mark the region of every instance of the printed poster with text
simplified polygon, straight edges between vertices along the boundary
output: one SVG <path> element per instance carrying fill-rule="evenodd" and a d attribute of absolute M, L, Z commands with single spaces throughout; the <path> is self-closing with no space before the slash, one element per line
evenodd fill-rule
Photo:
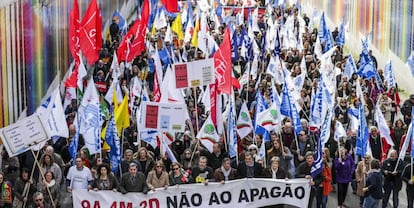
<path fill-rule="evenodd" d="M 189 117 L 185 116 L 188 115 L 186 105 L 182 104 L 162 103 L 152 102 L 143 102 L 142 111 L 142 117 L 140 125 L 140 130 L 155 130 L 167 132 L 184 132 L 185 126 L 185 120 Z"/>
<path fill-rule="evenodd" d="M 175 86 L 177 89 L 184 88 L 202 86 L 208 85 L 214 83 L 215 79 L 214 64 L 214 58 L 199 60 L 191 62 L 185 63 L 173 64 L 173 71 L 175 79 Z"/>

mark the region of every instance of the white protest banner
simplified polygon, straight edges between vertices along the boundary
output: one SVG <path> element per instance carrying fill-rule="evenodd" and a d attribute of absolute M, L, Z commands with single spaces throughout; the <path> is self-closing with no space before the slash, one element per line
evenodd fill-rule
<path fill-rule="evenodd" d="M 210 183 L 206 186 L 203 184 L 193 184 L 176 186 L 172 186 L 165 190 L 164 188 L 158 189 L 145 195 L 141 193 L 129 193 L 124 195 L 118 192 L 108 191 L 101 191 L 73 190 L 73 208 L 87 208 L 98 207 L 102 208 L 119 207 L 124 207 L 133 208 L 137 207 L 144 208 L 167 208 L 190 207 L 207 207 L 211 206 L 224 208 L 233 207 L 243 208 L 244 207 L 257 207 L 281 204 L 290 205 L 298 207 L 307 207 L 310 194 L 309 180 L 305 179 L 294 179 L 290 180 L 272 179 L 242 179 L 238 180 L 230 181 L 224 184 L 214 183 Z"/>
<path fill-rule="evenodd" d="M 175 86 L 177 89 L 182 88 L 202 86 L 208 85 L 214 83 L 215 79 L 214 64 L 214 58 L 209 58 L 211 59 L 206 59 L 185 63 L 173 64 L 173 72 L 175 79 Z"/>
<path fill-rule="evenodd" d="M 19 120 L 15 123 L 1 129 L 0 130 L 0 136 L 2 141 L 5 146 L 8 153 L 10 157 L 15 156 L 28 150 L 33 145 L 48 140 L 49 138 L 43 125 L 38 115 L 34 114 L 33 115 Z"/>
<path fill-rule="evenodd" d="M 185 104 L 166 103 L 148 102 L 142 102 L 142 117 L 141 122 L 139 126 L 141 130 L 156 130 L 168 132 L 184 132 L 185 128 L 185 121 L 187 117 L 187 108 Z"/>

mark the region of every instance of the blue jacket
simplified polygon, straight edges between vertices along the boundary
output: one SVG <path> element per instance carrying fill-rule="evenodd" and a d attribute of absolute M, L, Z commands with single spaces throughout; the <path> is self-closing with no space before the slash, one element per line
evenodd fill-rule
<path fill-rule="evenodd" d="M 383 195 L 382 186 L 383 181 L 381 172 L 376 170 L 373 170 L 372 172 L 368 174 L 367 180 L 366 183 L 366 187 L 368 187 L 368 191 L 366 192 L 367 196 L 369 195 L 376 199 L 381 199 Z"/>

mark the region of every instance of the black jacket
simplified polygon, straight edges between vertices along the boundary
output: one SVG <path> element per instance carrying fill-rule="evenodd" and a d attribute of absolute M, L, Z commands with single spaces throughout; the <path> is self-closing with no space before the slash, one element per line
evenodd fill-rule
<path fill-rule="evenodd" d="M 245 162 L 244 161 L 240 163 L 239 164 L 237 170 L 237 174 L 238 178 L 247 178 L 247 168 L 248 168 Z M 258 178 L 263 176 L 263 169 L 261 165 L 259 163 L 255 162 L 254 161 L 253 170 L 253 178 Z"/>

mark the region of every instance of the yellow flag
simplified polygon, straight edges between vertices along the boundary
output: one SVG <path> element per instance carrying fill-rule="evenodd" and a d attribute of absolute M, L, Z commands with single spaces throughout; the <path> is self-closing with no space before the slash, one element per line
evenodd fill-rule
<path fill-rule="evenodd" d="M 114 83 L 113 81 L 112 85 L 114 85 L 113 96 L 112 100 L 114 107 L 114 113 L 118 108 L 117 93 L 117 83 Z"/>
<path fill-rule="evenodd" d="M 193 47 L 198 47 L 198 32 L 200 28 L 200 24 L 198 19 L 197 19 L 195 27 L 193 33 L 192 38 L 192 42 L 191 42 Z"/>
<path fill-rule="evenodd" d="M 172 24 L 171 29 L 171 30 L 177 34 L 178 40 L 179 42 L 184 39 L 184 36 L 182 26 L 181 15 L 179 12 L 177 16 L 175 19 Z"/>
<path fill-rule="evenodd" d="M 122 128 L 126 128 L 130 126 L 130 119 L 128 107 L 128 96 L 124 96 L 124 98 L 122 102 L 116 111 L 114 111 L 114 115 L 115 123 L 118 133 L 118 135 L 121 135 L 122 129 Z"/>

